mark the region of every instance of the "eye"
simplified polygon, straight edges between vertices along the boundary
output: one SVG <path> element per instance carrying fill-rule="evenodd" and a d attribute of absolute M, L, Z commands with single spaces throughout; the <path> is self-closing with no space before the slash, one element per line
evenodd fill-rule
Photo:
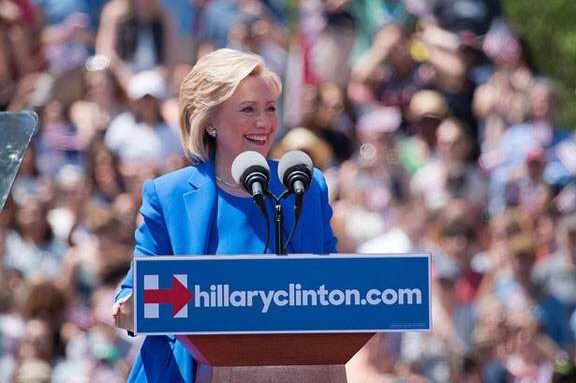
<path fill-rule="evenodd" d="M 241 111 L 242 112 L 246 113 L 250 113 L 254 112 L 254 107 L 252 106 L 246 106 L 242 108 Z"/>
<path fill-rule="evenodd" d="M 268 112 L 276 112 L 276 106 L 274 105 L 270 106 L 267 109 Z"/>

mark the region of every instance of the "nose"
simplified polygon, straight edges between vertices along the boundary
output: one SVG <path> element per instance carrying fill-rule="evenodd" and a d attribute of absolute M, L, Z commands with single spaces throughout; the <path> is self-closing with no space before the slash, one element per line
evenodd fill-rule
<path fill-rule="evenodd" d="M 259 113 L 256 117 L 256 119 L 255 124 L 257 128 L 262 129 L 272 129 L 275 123 L 276 119 L 276 115 L 274 114 L 272 115 L 268 113 L 264 112 L 263 113 Z"/>

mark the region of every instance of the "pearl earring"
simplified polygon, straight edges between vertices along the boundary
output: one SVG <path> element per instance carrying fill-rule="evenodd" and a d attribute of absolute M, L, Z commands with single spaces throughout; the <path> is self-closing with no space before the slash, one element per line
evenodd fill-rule
<path fill-rule="evenodd" d="M 208 133 L 211 137 L 216 138 L 217 136 L 217 130 L 215 129 L 211 129 L 213 130 L 208 131 Z"/>

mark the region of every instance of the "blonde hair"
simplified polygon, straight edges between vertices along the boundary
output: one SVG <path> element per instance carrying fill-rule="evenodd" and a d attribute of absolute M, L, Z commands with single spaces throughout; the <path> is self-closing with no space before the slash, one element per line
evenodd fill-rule
<path fill-rule="evenodd" d="M 195 162 L 206 162 L 215 146 L 215 140 L 207 134 L 206 124 L 217 111 L 217 107 L 230 98 L 241 81 L 251 75 L 263 77 L 276 95 L 280 94 L 282 87 L 279 77 L 265 66 L 263 59 L 255 54 L 247 53 L 225 48 L 214 51 L 200 58 L 185 78 L 180 88 L 179 102 L 180 110 L 180 134 L 182 144 L 187 155 Z"/>

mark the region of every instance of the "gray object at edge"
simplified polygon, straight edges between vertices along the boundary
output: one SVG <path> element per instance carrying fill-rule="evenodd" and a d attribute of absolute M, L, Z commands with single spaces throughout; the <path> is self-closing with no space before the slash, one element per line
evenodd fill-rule
<path fill-rule="evenodd" d="M 34 112 L 27 111 L 23 112 L 0 112 L 0 211 L 2 210 L 9 193 L 12 185 L 22 161 L 24 155 L 36 128 L 38 121 L 38 117 Z"/>

